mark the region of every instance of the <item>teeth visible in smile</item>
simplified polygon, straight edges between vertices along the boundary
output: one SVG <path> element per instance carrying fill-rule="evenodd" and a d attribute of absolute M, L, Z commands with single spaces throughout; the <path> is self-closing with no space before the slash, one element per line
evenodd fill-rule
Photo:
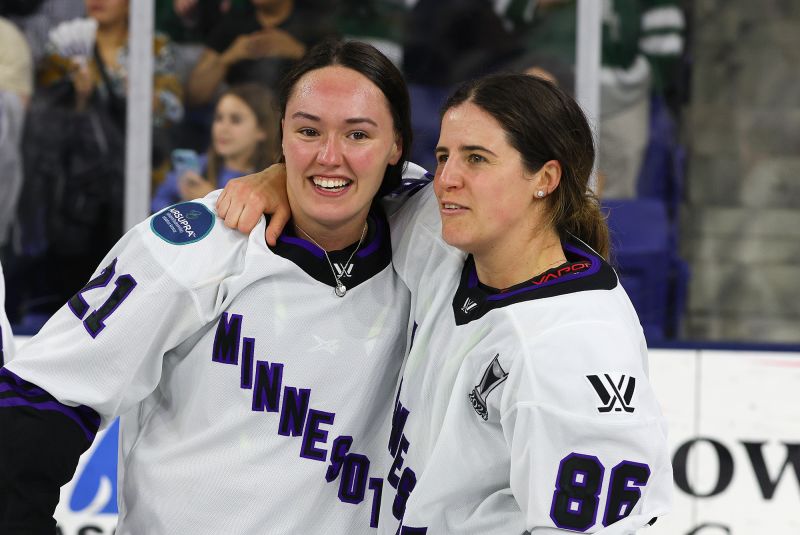
<path fill-rule="evenodd" d="M 316 186 L 327 189 L 335 189 L 342 188 L 347 185 L 348 185 L 349 181 L 344 179 L 336 178 L 327 178 L 313 177 L 313 182 Z"/>
<path fill-rule="evenodd" d="M 462 208 L 460 205 L 448 203 L 444 203 L 443 206 L 446 209 L 457 209 Z"/>

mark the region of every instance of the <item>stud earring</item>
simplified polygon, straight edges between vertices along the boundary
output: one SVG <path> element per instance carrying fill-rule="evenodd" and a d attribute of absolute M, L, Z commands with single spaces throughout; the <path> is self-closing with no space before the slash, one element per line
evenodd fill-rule
<path fill-rule="evenodd" d="M 537 195 L 538 198 L 544 198 L 545 196 L 545 192 L 543 190 L 539 190 L 536 195 Z"/>

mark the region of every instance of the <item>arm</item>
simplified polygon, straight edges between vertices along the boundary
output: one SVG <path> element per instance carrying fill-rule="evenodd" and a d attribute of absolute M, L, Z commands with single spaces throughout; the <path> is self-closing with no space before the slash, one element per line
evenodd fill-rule
<path fill-rule="evenodd" d="M 300 41 L 285 30 L 278 28 L 268 28 L 253 34 L 250 45 L 253 55 L 257 57 L 271 57 L 286 58 L 294 60 L 298 60 L 306 53 L 306 46 Z"/>
<path fill-rule="evenodd" d="M 187 170 L 178 180 L 178 187 L 180 194 L 180 198 L 185 201 L 202 198 L 216 189 L 209 181 L 199 174 L 191 170 Z"/>
<path fill-rule="evenodd" d="M 274 246 L 278 237 L 291 215 L 286 189 L 286 172 L 284 163 L 277 163 L 260 172 L 229 181 L 219 198 L 216 207 L 218 215 L 225 220 L 225 225 L 231 228 L 237 228 L 240 232 L 249 233 L 255 226 L 262 213 L 272 214 L 266 233 L 267 244 Z M 413 163 L 408 163 L 404 172 L 403 183 L 397 195 L 390 195 L 384 198 L 388 214 L 395 213 L 404 202 L 431 181 L 430 176 L 426 174 L 425 170 Z"/>
<path fill-rule="evenodd" d="M 209 47 L 205 48 L 198 62 L 190 74 L 187 86 L 187 99 L 190 104 L 195 105 L 210 103 L 213 98 L 215 91 L 224 80 L 230 67 L 240 61 L 251 57 L 251 43 L 252 37 L 248 35 L 239 35 L 224 52 L 220 53 Z"/>
<path fill-rule="evenodd" d="M 190 74 L 187 86 L 187 100 L 189 104 L 196 105 L 205 104 L 211 101 L 216 89 L 226 76 L 228 68 L 230 64 L 223 54 L 220 54 L 206 47 L 198 62 Z"/>
<path fill-rule="evenodd" d="M 78 66 L 70 75 L 75 93 L 75 107 L 76 111 L 81 112 L 85 111 L 87 107 L 92 94 L 94 91 L 94 83 L 90 72 L 86 66 Z"/>
<path fill-rule="evenodd" d="M 216 206 L 218 216 L 224 218 L 226 227 L 237 228 L 240 232 L 248 233 L 252 230 L 263 213 L 272 214 L 266 232 L 266 240 L 269 245 L 274 246 L 278 237 L 291 216 L 286 189 L 286 165 L 278 163 L 271 166 L 263 171 L 229 181 L 219 197 Z"/>
<path fill-rule="evenodd" d="M 59 498 L 60 487 L 69 482 L 75 471 L 79 458 L 90 446 L 97 432 L 100 419 L 96 412 L 86 406 L 72 407 L 60 403 L 45 391 L 3 368 L 0 372 L 0 427 L 4 432 L 0 444 L 0 532 L 10 535 L 34 533 L 55 533 L 56 523 L 53 516 Z"/>
<path fill-rule="evenodd" d="M 161 380 L 163 356 L 205 325 L 209 317 L 214 317 L 217 288 L 231 268 L 236 270 L 241 253 L 239 246 L 219 247 L 220 243 L 234 244 L 219 232 L 230 233 L 216 223 L 203 239 L 181 245 L 166 242 L 170 228 L 163 216 L 153 219 L 161 233 L 157 236 L 147 220 L 130 231 L 108 254 L 90 282 L 53 316 L 37 335 L 22 347 L 4 369 L 0 378 L 0 474 L 0 533 L 43 533 L 54 526 L 52 516 L 59 497 L 59 488 L 72 477 L 80 455 L 90 446 L 98 429 L 110 423 L 116 416 L 132 409 L 155 390 Z M 207 210 L 205 219 L 197 203 L 190 208 L 199 213 L 192 222 L 199 235 L 203 224 L 215 222 L 211 212 Z M 174 236 L 179 237 L 177 227 L 173 225 Z"/>
<path fill-rule="evenodd" d="M 77 63 L 69 58 L 53 53 L 45 57 L 37 74 L 37 85 L 42 88 L 46 88 L 61 97 L 63 93 L 58 90 L 66 83 L 70 83 L 72 91 L 68 92 L 74 103 L 74 109 L 79 112 L 84 112 L 95 89 L 95 82 L 88 67 Z"/>

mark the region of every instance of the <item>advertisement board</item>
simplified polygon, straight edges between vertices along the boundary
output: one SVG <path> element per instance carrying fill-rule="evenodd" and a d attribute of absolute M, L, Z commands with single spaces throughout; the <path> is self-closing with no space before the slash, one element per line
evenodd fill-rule
<path fill-rule="evenodd" d="M 800 535 L 800 355 L 769 352 L 761 353 L 733 351 L 652 351 L 650 358 L 651 379 L 669 424 L 675 486 L 673 513 L 659 521 L 647 532 L 651 535 Z"/>

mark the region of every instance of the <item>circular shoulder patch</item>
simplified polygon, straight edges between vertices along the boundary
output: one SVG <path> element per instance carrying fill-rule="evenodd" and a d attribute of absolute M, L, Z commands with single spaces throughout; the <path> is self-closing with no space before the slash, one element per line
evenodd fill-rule
<path fill-rule="evenodd" d="M 213 228 L 216 217 L 205 205 L 195 202 L 184 202 L 172 206 L 152 217 L 150 226 L 153 232 L 168 243 L 179 245 L 191 244 L 204 238 Z"/>

